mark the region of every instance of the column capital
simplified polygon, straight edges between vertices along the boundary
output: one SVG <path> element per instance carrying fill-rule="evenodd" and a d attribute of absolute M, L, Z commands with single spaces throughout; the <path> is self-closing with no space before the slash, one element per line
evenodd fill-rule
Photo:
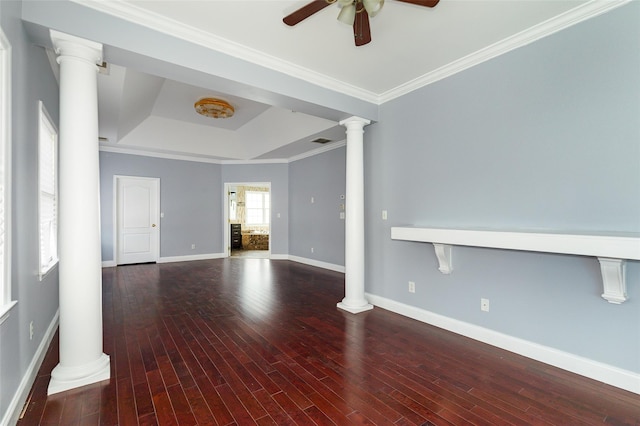
<path fill-rule="evenodd" d="M 348 128 L 358 126 L 361 130 L 365 126 L 370 124 L 371 122 L 370 120 L 362 118 L 355 116 L 354 116 L 343 120 L 339 122 L 339 124 Z"/>
<path fill-rule="evenodd" d="M 58 56 L 69 56 L 84 60 L 92 64 L 100 64 L 102 61 L 102 52 L 103 48 L 102 44 L 66 34 L 54 30 L 50 30 L 50 35 L 53 45 L 55 51 Z M 60 58 L 58 58 L 59 63 Z"/>

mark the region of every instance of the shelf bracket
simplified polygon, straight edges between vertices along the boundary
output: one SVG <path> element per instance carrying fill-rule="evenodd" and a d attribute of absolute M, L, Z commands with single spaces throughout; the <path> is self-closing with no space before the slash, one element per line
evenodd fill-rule
<path fill-rule="evenodd" d="M 620 304 L 627 300 L 626 287 L 626 275 L 625 270 L 626 262 L 622 259 L 617 259 L 598 257 L 600 265 L 603 282 L 604 292 L 601 296 L 610 303 L 616 304 Z"/>
<path fill-rule="evenodd" d="M 453 271 L 452 264 L 452 246 L 447 244 L 433 243 L 434 248 L 435 252 L 439 265 L 439 271 L 444 274 L 449 274 Z"/>

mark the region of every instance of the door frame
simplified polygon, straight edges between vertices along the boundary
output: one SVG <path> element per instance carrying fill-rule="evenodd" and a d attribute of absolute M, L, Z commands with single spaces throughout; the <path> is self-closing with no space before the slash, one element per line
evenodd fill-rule
<path fill-rule="evenodd" d="M 223 237 L 223 249 L 224 257 L 231 257 L 231 239 L 229 213 L 229 193 L 231 187 L 242 186 L 249 186 L 264 187 L 268 188 L 270 204 L 269 231 L 269 247 L 267 251 L 267 258 L 271 258 L 271 251 L 273 236 L 272 229 L 273 231 L 273 206 L 271 182 L 224 182 L 223 199 L 223 230 L 224 228 Z"/>
<path fill-rule="evenodd" d="M 118 237 L 119 232 L 118 213 L 118 184 L 120 179 L 133 179 L 151 181 L 155 181 L 156 183 L 155 187 L 156 211 L 156 216 L 153 221 L 158 224 L 158 229 L 157 244 L 153 251 L 153 254 L 157 263 L 160 258 L 161 232 L 160 219 L 162 215 L 160 211 L 160 178 L 140 176 L 118 175 L 113 175 L 113 209 L 112 213 L 113 223 L 113 259 L 116 267 L 119 264 L 118 251 L 119 238 Z"/>

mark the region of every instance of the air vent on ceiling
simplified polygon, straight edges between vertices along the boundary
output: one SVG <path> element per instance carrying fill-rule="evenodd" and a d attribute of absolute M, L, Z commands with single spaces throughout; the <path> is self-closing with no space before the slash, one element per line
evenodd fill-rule
<path fill-rule="evenodd" d="M 332 141 L 331 139 L 323 138 L 318 138 L 311 141 L 312 142 L 321 144 L 325 144 Z"/>

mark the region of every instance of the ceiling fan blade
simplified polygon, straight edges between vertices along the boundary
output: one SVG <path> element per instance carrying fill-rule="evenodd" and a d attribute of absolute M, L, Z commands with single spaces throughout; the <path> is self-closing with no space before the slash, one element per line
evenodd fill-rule
<path fill-rule="evenodd" d="M 439 0 L 397 0 L 397 1 L 418 5 L 428 7 L 434 7 L 438 4 Z"/>
<path fill-rule="evenodd" d="M 283 18 L 283 22 L 289 26 L 293 26 L 312 15 L 330 5 L 330 3 L 325 0 L 315 0 Z"/>
<path fill-rule="evenodd" d="M 357 9 L 353 26 L 354 34 L 354 40 L 356 46 L 361 46 L 367 44 L 371 41 L 371 35 L 370 28 L 369 17 L 362 3 L 360 1 L 357 5 Z"/>

